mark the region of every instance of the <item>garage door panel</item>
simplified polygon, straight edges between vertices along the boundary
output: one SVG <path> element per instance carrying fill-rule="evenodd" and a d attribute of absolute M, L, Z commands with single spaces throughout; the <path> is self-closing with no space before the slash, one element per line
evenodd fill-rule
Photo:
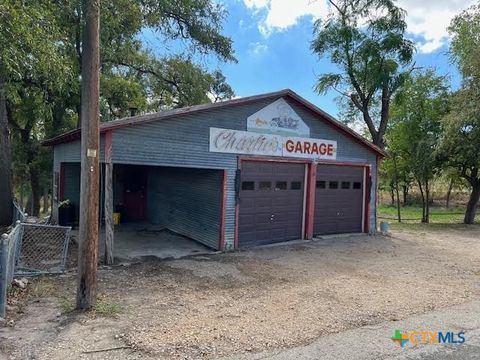
<path fill-rule="evenodd" d="M 317 168 L 317 183 L 315 196 L 314 217 L 314 235 L 341 233 L 358 232 L 362 232 L 362 226 L 364 167 L 357 167 L 326 165 L 319 165 Z"/>
<path fill-rule="evenodd" d="M 241 190 L 239 202 L 239 246 L 255 245 L 297 239 L 302 237 L 304 183 L 305 165 L 299 164 L 272 162 L 246 162 L 242 162 L 241 181 L 253 181 L 255 185 L 254 190 Z M 294 188 L 301 188 L 297 190 L 292 190 L 292 182 L 296 182 Z M 268 186 L 261 186 L 260 182 L 265 182 Z M 245 203 L 246 198 L 251 202 Z"/>
<path fill-rule="evenodd" d="M 255 217 L 252 215 L 240 215 L 239 219 L 246 225 L 244 226 L 248 226 L 249 224 L 253 224 L 255 221 Z"/>

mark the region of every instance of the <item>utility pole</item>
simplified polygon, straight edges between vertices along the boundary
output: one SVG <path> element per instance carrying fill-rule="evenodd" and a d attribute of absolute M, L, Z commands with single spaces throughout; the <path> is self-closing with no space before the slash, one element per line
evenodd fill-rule
<path fill-rule="evenodd" d="M 78 274 L 77 295 L 76 301 L 77 309 L 89 309 L 95 304 L 97 288 L 98 228 L 99 196 L 99 75 L 100 68 L 99 49 L 100 7 L 100 0 L 82 0 L 82 9 L 84 23 L 82 49 L 81 112 L 81 178 L 80 201 Z"/>

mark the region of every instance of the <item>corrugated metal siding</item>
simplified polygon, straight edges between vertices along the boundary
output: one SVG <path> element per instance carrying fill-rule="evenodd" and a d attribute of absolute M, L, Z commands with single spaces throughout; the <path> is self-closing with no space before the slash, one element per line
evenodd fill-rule
<path fill-rule="evenodd" d="M 125 128 L 121 128 L 113 131 L 113 163 L 156 165 L 201 168 L 223 168 L 228 170 L 227 181 L 227 199 L 225 240 L 227 249 L 233 247 L 235 223 L 235 196 L 234 185 L 238 154 L 209 153 L 209 127 L 215 127 L 242 130 L 246 130 L 246 118 L 272 102 L 263 100 L 256 103 L 222 109 L 216 109 L 201 113 L 193 114 Z M 372 164 L 372 178 L 370 210 L 370 228 L 375 229 L 375 193 L 376 155 L 360 144 L 319 119 L 310 111 L 287 99 L 290 104 L 310 128 L 312 138 L 318 138 L 336 140 L 338 144 L 337 160 L 355 162 L 368 163 Z"/>
<path fill-rule="evenodd" d="M 242 130 L 246 130 L 246 117 L 267 105 L 272 101 L 261 101 L 257 103 L 217 110 L 144 124 L 127 128 L 121 128 L 113 131 L 112 158 L 114 163 L 200 168 L 227 169 L 227 184 L 225 224 L 225 245 L 227 250 L 233 248 L 234 244 L 235 222 L 235 194 L 234 187 L 237 162 L 237 155 L 233 154 L 209 153 L 209 127 L 221 127 Z"/>
<path fill-rule="evenodd" d="M 55 176 L 55 172 L 60 172 L 60 163 L 77 163 L 80 169 L 81 142 L 80 140 L 76 140 L 68 143 L 59 144 L 54 146 L 54 151 L 53 176 Z M 104 135 L 101 135 L 100 140 L 100 147 L 99 151 L 100 161 L 104 161 Z M 52 209 L 52 214 L 55 221 L 58 221 L 58 210 L 57 212 L 58 203 L 53 200 Z M 64 183 L 68 184 L 67 178 Z M 53 177 L 52 185 L 55 179 Z"/>
<path fill-rule="evenodd" d="M 218 170 L 208 170 L 160 167 L 152 167 L 148 169 L 147 202 L 147 215 L 150 222 L 162 225 L 176 232 L 198 241 L 214 249 L 218 249 L 219 238 L 221 194 L 223 179 L 223 172 Z"/>
<path fill-rule="evenodd" d="M 242 130 L 246 130 L 246 118 L 250 115 L 274 101 L 275 100 L 262 100 L 251 104 L 219 109 L 214 109 L 207 112 L 197 113 L 140 125 L 113 130 L 113 162 L 119 164 L 129 164 L 163 166 L 198 168 L 227 169 L 227 198 L 225 236 L 226 249 L 233 248 L 235 223 L 235 196 L 234 185 L 238 154 L 209 153 L 209 127 L 216 127 Z M 336 140 L 338 144 L 337 160 L 355 162 L 368 163 L 372 165 L 371 173 L 373 182 L 371 188 L 370 217 L 370 230 L 375 228 L 375 193 L 376 155 L 360 144 L 322 121 L 310 111 L 298 105 L 287 98 L 286 100 L 303 119 L 311 129 L 311 138 L 318 138 Z M 80 161 L 80 141 L 55 146 L 55 167 L 62 161 Z M 100 157 L 103 158 L 103 138 Z"/>
<path fill-rule="evenodd" d="M 80 156 L 81 144 L 80 140 L 76 140 L 68 143 L 64 143 L 60 144 L 54 146 L 54 169 L 59 169 L 59 163 L 64 162 L 81 162 Z M 100 161 L 104 161 L 104 134 L 100 138 L 100 143 L 99 156 Z"/>

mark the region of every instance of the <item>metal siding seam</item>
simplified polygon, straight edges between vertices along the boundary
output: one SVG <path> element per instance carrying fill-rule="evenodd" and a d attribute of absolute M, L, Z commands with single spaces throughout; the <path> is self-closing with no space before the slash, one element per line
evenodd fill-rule
<path fill-rule="evenodd" d="M 164 205 L 155 209 L 149 208 L 150 212 L 158 212 L 159 216 L 155 220 L 170 229 L 200 242 L 214 249 L 218 249 L 219 228 L 220 224 L 219 219 L 221 200 L 221 193 L 222 181 L 219 171 L 178 168 L 174 169 L 158 168 L 152 168 L 152 175 L 149 180 L 149 194 L 152 198 L 152 203 Z M 195 181 L 191 182 L 193 177 Z"/>

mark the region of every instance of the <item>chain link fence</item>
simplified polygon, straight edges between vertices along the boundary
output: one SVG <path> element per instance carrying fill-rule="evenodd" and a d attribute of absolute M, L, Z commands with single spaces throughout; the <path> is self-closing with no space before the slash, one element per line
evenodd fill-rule
<path fill-rule="evenodd" d="M 17 221 L 24 222 L 26 219 L 28 215 L 22 211 L 22 210 L 19 204 L 15 201 L 13 203 L 13 217 L 12 215 L 13 220 L 12 224 L 15 225 Z"/>
<path fill-rule="evenodd" d="M 70 227 L 46 225 L 34 224 L 22 224 L 22 234 L 19 254 L 16 267 L 15 274 L 22 275 L 52 274 L 64 272 L 66 267 L 66 261 L 71 228 Z"/>
<path fill-rule="evenodd" d="M 24 276 L 31 275 L 52 274 L 61 273 L 66 270 L 66 264 L 71 227 L 21 223 L 18 219 L 15 226 L 9 234 L 3 234 L 1 238 L 0 247 L 0 317 L 5 317 L 6 300 L 8 287 L 12 282 L 14 275 Z"/>
<path fill-rule="evenodd" d="M 15 268 L 16 260 L 18 255 L 22 232 L 22 224 L 18 221 L 17 221 L 14 228 L 7 234 L 2 234 L 0 241 L 0 317 L 4 319 L 5 314 L 7 290 L 8 286 L 12 282 Z"/>

